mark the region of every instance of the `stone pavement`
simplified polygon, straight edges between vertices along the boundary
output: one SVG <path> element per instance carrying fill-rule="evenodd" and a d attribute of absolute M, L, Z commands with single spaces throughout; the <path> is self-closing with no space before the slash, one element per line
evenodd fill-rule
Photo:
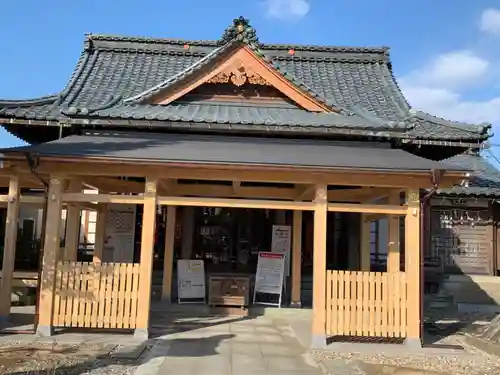
<path fill-rule="evenodd" d="M 285 375 L 301 374 L 308 375 L 318 375 L 323 373 L 299 343 L 288 323 L 284 320 L 261 317 L 254 318 L 234 317 L 210 317 L 188 318 L 184 317 L 174 318 L 170 325 L 163 325 L 152 328 L 156 343 L 145 363 L 138 368 L 135 375 L 150 375 L 176 373 L 184 375 Z"/>

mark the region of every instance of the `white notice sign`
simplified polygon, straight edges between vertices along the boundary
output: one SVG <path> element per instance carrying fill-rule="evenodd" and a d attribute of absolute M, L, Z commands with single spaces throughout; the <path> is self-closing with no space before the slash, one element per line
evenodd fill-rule
<path fill-rule="evenodd" d="M 285 258 L 285 268 L 284 275 L 287 276 L 289 275 L 290 263 L 291 236 L 291 227 L 286 225 L 273 225 L 272 230 L 272 241 L 271 250 L 273 253 L 277 253 L 284 254 Z"/>
<path fill-rule="evenodd" d="M 136 209 L 135 205 L 110 204 L 107 206 L 106 223 L 106 234 L 105 238 L 103 260 L 107 262 L 130 263 L 134 261 L 134 241 L 135 229 Z"/>
<path fill-rule="evenodd" d="M 284 255 L 282 254 L 267 252 L 260 252 L 258 256 L 258 261 L 254 291 L 254 303 L 268 304 L 281 306 L 281 298 L 283 282 L 284 262 Z M 267 303 L 256 301 L 256 295 L 259 293 L 273 294 L 279 296 L 278 303 Z"/>
<path fill-rule="evenodd" d="M 182 259 L 177 262 L 178 295 L 179 303 L 199 302 L 200 298 L 205 302 L 205 281 L 204 264 L 203 260 L 194 260 Z"/>

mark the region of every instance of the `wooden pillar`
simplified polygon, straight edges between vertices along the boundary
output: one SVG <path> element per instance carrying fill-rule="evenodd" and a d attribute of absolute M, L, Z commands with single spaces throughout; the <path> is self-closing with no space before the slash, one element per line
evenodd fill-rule
<path fill-rule="evenodd" d="M 314 348 L 320 348 L 326 346 L 326 250 L 327 228 L 327 186 L 323 184 L 316 185 L 315 194 L 314 223 L 314 233 L 313 278 L 313 311 L 312 334 L 311 346 Z"/>
<path fill-rule="evenodd" d="M 106 232 L 107 210 L 107 205 L 101 203 L 97 205 L 96 227 L 95 234 L 95 239 L 93 259 L 93 263 L 101 263 L 103 260 L 103 256 L 105 240 Z"/>
<path fill-rule="evenodd" d="M 136 327 L 134 336 L 141 339 L 148 339 L 149 335 L 149 322 L 151 299 L 152 269 L 154 252 L 154 246 L 156 219 L 156 211 L 157 181 L 154 179 L 147 178 L 145 183 L 144 204 L 142 223 L 142 231 L 140 257 L 139 290 L 138 313 L 137 312 Z"/>
<path fill-rule="evenodd" d="M 76 261 L 77 257 L 79 241 L 79 235 L 81 223 L 80 214 L 81 210 L 77 205 L 68 205 L 66 213 L 66 228 L 65 239 L 64 256 L 64 260 L 69 260 Z M 80 193 L 82 188 L 81 180 L 77 179 L 73 179 L 69 182 L 68 193 Z"/>
<path fill-rule="evenodd" d="M 301 307 L 301 266 L 302 244 L 302 211 L 293 211 L 292 246 L 292 269 L 291 276 L 292 280 L 291 295 L 291 307 Z"/>
<path fill-rule="evenodd" d="M 193 246 L 194 228 L 194 213 L 195 215 L 194 207 L 183 207 L 182 212 L 182 228 L 181 226 L 182 244 L 181 253 L 183 259 L 191 259 L 192 255 Z"/>
<path fill-rule="evenodd" d="M 400 240 L 399 236 L 400 232 L 400 216 L 394 215 L 388 215 L 388 237 L 387 272 L 396 273 L 400 271 Z M 400 196 L 399 192 L 394 193 L 389 196 L 389 205 L 400 205 Z"/>
<path fill-rule="evenodd" d="M 37 329 L 37 334 L 43 336 L 51 336 L 53 332 L 54 297 L 55 291 L 55 277 L 59 251 L 60 247 L 60 226 L 62 205 L 62 201 L 61 197 L 63 189 L 63 180 L 56 176 L 51 176 L 48 193 L 48 200 L 45 230 L 45 238 L 44 242 L 39 306 L 39 317 Z"/>
<path fill-rule="evenodd" d="M 407 344 L 417 347 L 421 347 L 421 289 L 420 238 L 420 201 L 418 189 L 409 189 L 406 194 L 408 209 L 405 220 L 405 268 L 407 284 L 407 336 L 406 340 Z"/>
<path fill-rule="evenodd" d="M 361 260 L 360 265 L 361 271 L 369 272 L 371 268 L 371 258 L 370 254 L 371 250 L 370 244 L 371 228 L 371 222 L 366 220 L 368 215 L 364 214 L 361 214 L 360 242 Z"/>
<path fill-rule="evenodd" d="M 20 193 L 19 178 L 16 176 L 11 176 L 9 184 L 9 190 L 8 194 L 9 200 L 7 204 L 7 213 L 5 229 L 4 246 L 3 256 L 2 275 L 0 282 L 0 325 L 7 321 L 10 314 L 12 281 L 14 273 L 15 258 L 17 238 L 18 228 L 18 223 L 20 200 Z"/>
<path fill-rule="evenodd" d="M 175 238 L 176 218 L 176 206 L 167 206 L 167 218 L 165 238 L 165 249 L 164 256 L 163 275 L 162 296 L 162 300 L 169 303 L 171 302 L 172 277 L 173 269 L 174 247 Z"/>

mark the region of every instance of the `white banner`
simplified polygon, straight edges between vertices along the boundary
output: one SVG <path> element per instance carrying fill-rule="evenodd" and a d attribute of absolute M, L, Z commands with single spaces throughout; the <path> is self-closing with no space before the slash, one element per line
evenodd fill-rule
<path fill-rule="evenodd" d="M 103 255 L 103 261 L 108 262 L 133 263 L 134 259 L 134 244 L 136 213 L 136 205 L 108 204 L 106 216 L 106 230 Z"/>
<path fill-rule="evenodd" d="M 285 258 L 284 275 L 289 276 L 290 264 L 291 235 L 291 227 L 286 225 L 273 225 L 272 230 L 272 237 L 271 252 L 276 253 L 283 254 Z"/>
<path fill-rule="evenodd" d="M 254 304 L 255 302 L 255 293 L 264 293 L 280 295 L 281 300 L 281 296 L 283 283 L 284 261 L 284 255 L 282 254 L 267 252 L 260 252 L 258 256 L 258 260 L 254 292 Z"/>
<path fill-rule="evenodd" d="M 185 299 L 201 299 L 205 300 L 205 279 L 204 264 L 203 260 L 197 260 L 179 259 L 177 265 L 178 295 L 179 303 L 186 302 L 181 300 Z"/>

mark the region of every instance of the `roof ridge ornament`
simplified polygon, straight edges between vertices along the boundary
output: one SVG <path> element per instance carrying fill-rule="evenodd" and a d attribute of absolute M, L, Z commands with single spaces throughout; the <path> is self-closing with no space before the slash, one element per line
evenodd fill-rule
<path fill-rule="evenodd" d="M 260 43 L 255 30 L 250 24 L 249 20 L 240 15 L 240 17 L 233 19 L 232 25 L 229 26 L 224 32 L 221 38 L 218 42 L 219 45 L 223 45 L 228 43 L 236 39 L 242 41 L 246 43 L 253 44 L 260 47 Z"/>

